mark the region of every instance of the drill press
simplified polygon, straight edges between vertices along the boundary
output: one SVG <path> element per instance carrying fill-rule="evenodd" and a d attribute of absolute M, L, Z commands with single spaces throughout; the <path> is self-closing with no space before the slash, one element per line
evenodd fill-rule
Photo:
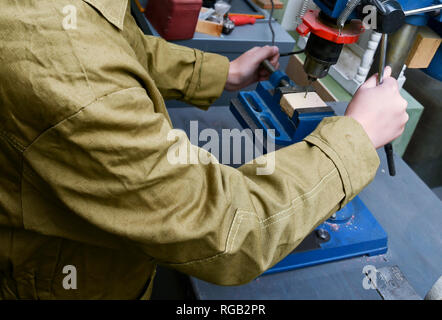
<path fill-rule="evenodd" d="M 313 0 L 320 7 L 319 11 L 308 10 L 305 14 L 297 30 L 303 36 L 311 33 L 305 50 L 306 57 L 304 68 L 311 82 L 326 76 L 331 66 L 336 64 L 345 44 L 355 43 L 364 30 L 362 22 L 363 16 L 363 6 L 370 4 L 377 8 L 377 31 L 386 34 L 396 34 L 404 26 L 407 13 L 400 4 L 408 10 L 422 7 L 421 0 Z M 265 147 L 270 139 L 276 149 L 299 142 L 313 131 L 323 118 L 336 115 L 327 104 L 307 108 L 301 107 L 287 112 L 282 103 L 288 95 L 304 93 L 309 89 L 294 84 L 283 71 L 277 70 L 267 61 L 263 65 L 271 74 L 269 81 L 259 82 L 255 91 L 241 92 L 231 102 L 231 111 L 245 128 L 264 130 L 264 140 L 258 142 Z M 377 255 L 387 252 L 387 235 L 383 229 L 360 199 L 356 198 L 321 225 L 311 234 L 290 254 L 282 261 L 265 273 L 273 273 L 361 255 Z M 386 65 L 400 65 L 401 70 L 405 61 L 396 61 L 387 57 Z M 424 0 L 424 2 L 442 1 L 440 0 Z M 397 71 L 394 66 L 393 75 Z M 414 42 L 411 37 L 408 42 Z"/>
<path fill-rule="evenodd" d="M 362 22 L 359 20 L 351 20 L 344 28 L 340 29 L 337 26 L 337 20 L 327 15 L 322 11 L 316 11 L 310 10 L 303 16 L 303 23 L 297 27 L 297 31 L 301 36 L 305 36 L 310 33 L 310 36 L 305 49 L 306 58 L 304 65 L 304 69 L 310 81 L 314 81 L 326 76 L 331 66 L 337 63 L 344 44 L 349 44 L 357 42 L 363 31 Z"/>

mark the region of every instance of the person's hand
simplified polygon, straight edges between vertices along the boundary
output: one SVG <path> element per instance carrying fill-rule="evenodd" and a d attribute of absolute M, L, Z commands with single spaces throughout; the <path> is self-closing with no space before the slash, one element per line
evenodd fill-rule
<path fill-rule="evenodd" d="M 279 51 L 278 47 L 264 46 L 266 47 L 256 47 L 248 51 L 230 63 L 230 67 L 227 81 L 225 87 L 226 90 L 233 91 L 239 90 L 255 82 L 266 80 L 270 77 L 270 73 L 260 66 L 264 60 L 268 59 L 273 66 L 277 69 L 279 68 Z"/>
<path fill-rule="evenodd" d="M 347 109 L 345 115 L 353 118 L 359 122 L 362 126 L 371 140 L 376 149 L 381 147 L 391 142 L 402 134 L 409 117 L 406 111 L 407 101 L 401 97 L 397 80 L 391 77 L 391 68 L 387 67 L 384 72 L 383 85 L 377 86 L 377 74 L 368 79 L 359 89 L 353 98 Z"/>

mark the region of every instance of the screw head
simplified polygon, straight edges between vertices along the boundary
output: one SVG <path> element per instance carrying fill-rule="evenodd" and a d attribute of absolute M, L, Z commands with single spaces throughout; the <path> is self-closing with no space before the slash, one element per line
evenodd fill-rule
<path fill-rule="evenodd" d="M 326 242 L 330 240 L 330 235 L 327 230 L 321 228 L 316 230 L 316 235 L 321 241 Z"/>

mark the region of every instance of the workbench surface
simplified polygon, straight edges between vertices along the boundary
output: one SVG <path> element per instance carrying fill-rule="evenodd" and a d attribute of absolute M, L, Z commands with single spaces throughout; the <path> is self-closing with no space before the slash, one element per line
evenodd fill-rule
<path fill-rule="evenodd" d="M 395 159 L 398 173 L 396 177 L 389 177 L 383 149 L 380 149 L 381 166 L 374 181 L 359 195 L 388 234 L 388 252 L 383 255 L 371 257 L 361 257 L 348 259 L 281 273 L 263 276 L 246 285 L 234 287 L 225 287 L 214 285 L 194 278 L 190 279 L 197 299 L 371 299 L 382 299 L 376 290 L 365 290 L 362 284 L 364 277 L 362 270 L 367 265 L 372 265 L 378 268 L 397 265 L 419 296 L 423 298 L 435 282 L 442 274 L 442 202 L 406 164 L 403 160 L 395 155 Z M 174 126 L 189 133 L 190 121 L 198 120 L 198 129 L 213 128 L 219 132 L 223 129 L 242 128 L 227 107 L 218 107 L 203 111 L 193 108 L 173 108 L 169 110 Z M 331 105 L 339 115 L 344 113 L 346 103 L 332 103 Z"/>
<path fill-rule="evenodd" d="M 228 56 L 233 53 L 243 52 L 255 46 L 259 46 L 270 45 L 272 40 L 272 34 L 268 24 L 268 19 L 258 19 L 254 25 L 246 25 L 235 27 L 234 31 L 230 34 L 219 37 L 196 32 L 192 39 L 171 41 L 177 44 L 194 48 L 209 52 L 223 54 Z M 272 23 L 275 33 L 275 43 L 283 50 L 291 51 L 295 43 L 294 39 L 282 28 L 280 24 L 275 21 Z M 268 12 L 259 8 L 250 1 L 246 0 L 236 0 L 232 2 L 231 13 L 239 13 L 262 14 L 268 17 Z M 141 12 L 137 8 L 132 0 L 132 13 L 139 26 L 145 34 L 160 36 L 157 32 Z M 148 2 L 145 0 L 140 0 L 140 4 L 144 5 Z"/>
<path fill-rule="evenodd" d="M 231 34 L 218 37 L 200 33 L 195 33 L 193 39 L 185 40 L 172 41 L 173 43 L 225 56 L 231 60 L 235 59 L 245 52 L 256 46 L 260 46 L 271 45 L 272 39 L 272 35 L 267 20 L 259 20 L 253 25 L 247 25 L 236 27 Z M 295 41 L 290 34 L 283 29 L 275 20 L 272 24 L 275 32 L 275 45 L 279 47 L 280 52 L 291 52 L 295 45 Z M 259 8 L 249 0 L 236 0 L 232 2 L 232 8 L 231 12 L 238 13 L 262 14 L 268 16 L 268 12 Z M 157 32 L 145 17 L 138 9 L 132 0 L 132 13 L 137 23 L 143 32 L 148 35 L 159 36 Z M 225 91 L 222 95 L 213 105 L 216 106 L 223 106 L 229 104 L 230 100 L 235 96 L 235 93 Z M 189 105 L 178 101 L 172 100 L 167 102 L 167 107 L 184 107 Z M 281 70 L 285 70 L 288 64 L 290 57 L 281 57 L 280 62 Z M 146 4 L 147 0 L 139 0 L 142 5 Z M 247 89 L 251 90 L 255 88 L 251 86 Z"/>

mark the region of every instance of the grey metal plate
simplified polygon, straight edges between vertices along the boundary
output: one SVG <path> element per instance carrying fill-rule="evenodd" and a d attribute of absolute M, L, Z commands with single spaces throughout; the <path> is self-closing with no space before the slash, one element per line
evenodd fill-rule
<path fill-rule="evenodd" d="M 397 265 L 392 267 L 384 267 L 377 270 L 377 275 L 375 284 L 375 288 L 384 300 L 423 300 L 415 291 Z"/>

